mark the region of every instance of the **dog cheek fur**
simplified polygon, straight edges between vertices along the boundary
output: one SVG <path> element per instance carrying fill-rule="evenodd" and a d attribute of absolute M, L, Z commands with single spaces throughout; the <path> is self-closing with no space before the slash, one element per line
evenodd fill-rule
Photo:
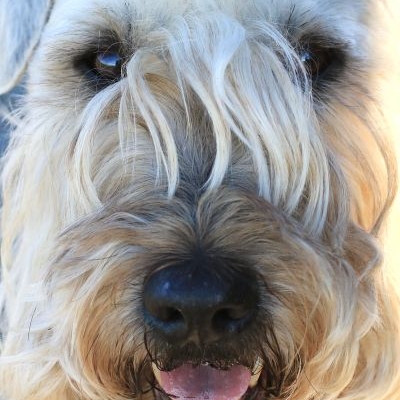
<path fill-rule="evenodd" d="M 155 262 L 188 258 L 195 243 L 195 234 L 186 221 L 185 207 L 181 207 L 182 221 L 177 221 L 176 213 L 170 217 L 169 210 L 180 208 L 164 204 L 167 217 L 151 226 L 139 217 L 147 207 L 145 203 L 141 210 L 136 202 L 135 216 L 128 212 L 132 204 L 127 205 L 121 213 L 93 217 L 71 227 L 55 246 L 58 250 L 47 277 L 45 287 L 49 297 L 36 303 L 35 326 L 40 321 L 50 324 L 37 332 L 31 328 L 29 339 L 36 343 L 31 362 L 40 362 L 45 354 L 59 354 L 54 374 L 61 388 L 65 385 L 63 376 L 67 371 L 70 379 L 76 382 L 76 389 L 90 398 L 115 398 L 117 392 L 122 399 L 146 389 L 150 361 L 143 347 L 143 324 L 140 317 L 142 281 Z M 272 319 L 278 343 L 283 350 L 286 368 L 286 379 L 291 379 L 284 396 L 312 396 L 316 387 L 310 389 L 309 375 L 321 391 L 339 394 L 345 383 L 351 387 L 354 374 L 367 377 L 380 366 L 360 363 L 360 353 L 364 346 L 374 344 L 368 351 L 375 351 L 377 334 L 381 345 L 383 332 L 376 331 L 378 314 L 375 288 L 379 278 L 376 268 L 376 247 L 365 234 L 357 228 L 348 239 L 349 254 L 335 258 L 322 244 L 310 243 L 297 236 L 298 231 L 279 216 L 268 218 L 270 206 L 254 214 L 253 223 L 231 217 L 238 214 L 233 206 L 235 193 L 220 197 L 225 201 L 220 205 L 216 196 L 210 196 L 212 207 L 203 207 L 198 229 L 204 245 L 217 254 L 236 258 L 247 252 L 246 263 L 256 266 L 266 288 L 261 306 L 262 314 Z M 237 199 L 238 209 L 249 210 L 248 199 Z M 387 356 L 382 360 L 381 349 L 377 349 L 376 362 L 387 362 Z M 141 368 L 147 369 L 146 377 L 140 376 Z M 355 254 L 358 248 L 363 248 L 363 254 Z M 231 207 L 224 206 L 228 197 Z M 269 253 L 272 247 L 277 253 Z M 327 316 L 326 309 L 333 311 Z M 153 204 L 162 204 L 154 199 Z M 154 237 L 158 245 L 154 248 Z M 260 242 L 254 243 L 255 236 Z"/>

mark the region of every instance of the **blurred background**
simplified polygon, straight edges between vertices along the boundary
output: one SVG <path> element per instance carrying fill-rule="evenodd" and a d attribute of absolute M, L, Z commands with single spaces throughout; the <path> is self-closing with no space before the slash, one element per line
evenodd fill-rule
<path fill-rule="evenodd" d="M 23 93 L 22 86 L 17 86 L 19 87 L 14 88 L 11 92 L 0 96 L 0 155 L 3 153 L 8 142 L 9 133 L 11 126 L 4 117 L 4 114 L 7 114 L 7 111 L 15 109 L 18 99 L 21 95 Z"/>

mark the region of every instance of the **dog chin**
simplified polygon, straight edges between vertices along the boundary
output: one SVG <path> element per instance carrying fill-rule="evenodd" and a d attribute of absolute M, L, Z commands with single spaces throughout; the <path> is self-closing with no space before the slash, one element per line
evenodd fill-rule
<path fill-rule="evenodd" d="M 153 363 L 152 367 L 154 375 L 159 386 L 160 391 L 168 397 L 172 399 L 188 399 L 201 400 L 205 399 L 214 400 L 236 400 L 253 399 L 263 369 L 261 361 L 257 359 L 252 370 L 245 366 L 237 364 L 225 369 L 216 368 L 208 363 L 197 365 L 193 363 L 186 363 L 176 368 L 169 371 L 162 371 Z M 165 398 L 162 394 L 159 399 Z"/>

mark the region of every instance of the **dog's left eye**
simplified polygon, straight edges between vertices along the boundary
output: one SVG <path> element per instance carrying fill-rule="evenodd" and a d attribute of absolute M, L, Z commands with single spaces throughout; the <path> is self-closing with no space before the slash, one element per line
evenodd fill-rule
<path fill-rule="evenodd" d="M 302 62 L 308 74 L 313 81 L 317 81 L 325 75 L 337 61 L 338 59 L 337 55 L 335 51 L 329 48 L 314 46 L 308 46 L 301 50 L 299 55 Z"/>

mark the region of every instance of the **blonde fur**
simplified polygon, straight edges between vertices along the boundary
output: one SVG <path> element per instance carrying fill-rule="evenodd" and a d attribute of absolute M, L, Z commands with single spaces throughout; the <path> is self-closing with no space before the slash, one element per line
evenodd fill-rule
<path fill-rule="evenodd" d="M 25 62 L 29 62 L 27 92 L 17 113 L 18 122 L 3 160 L 2 244 L 0 394 L 3 400 L 92 400 L 152 399 L 155 395 L 138 389 L 146 378 L 139 369 L 150 371 L 140 310 L 142 282 L 158 261 L 187 258 L 198 240 L 216 253 L 245 258 L 277 295 L 273 308 L 268 302 L 266 293 L 261 307 L 273 320 L 274 332 L 284 364 L 283 385 L 276 398 L 283 400 L 400 400 L 400 303 L 394 279 L 400 258 L 394 253 L 381 258 L 381 247 L 396 189 L 396 158 L 385 100 L 380 91 L 387 79 L 392 90 L 395 73 L 378 50 L 384 42 L 377 28 L 387 23 L 385 5 L 379 1 L 252 1 L 217 0 L 179 1 L 56 0 L 41 10 L 38 21 L 48 17 L 44 30 L 31 35 L 32 59 L 25 50 Z M 349 58 L 339 77 L 316 93 L 295 44 L 314 33 L 330 36 L 344 45 Z M 109 33 L 128 53 L 122 79 L 100 90 L 89 85 L 73 60 L 98 45 Z M 17 22 L 7 21 L 0 27 L 18 43 L 19 35 L 8 26 Z M 12 2 L 2 1 L 0 15 L 4 15 L 3 7 L 12 7 Z M 392 220 L 390 225 L 394 236 L 399 224 Z M 16 78 L 5 72 L 7 83 Z M 268 361 L 275 355 L 266 349 Z"/>

